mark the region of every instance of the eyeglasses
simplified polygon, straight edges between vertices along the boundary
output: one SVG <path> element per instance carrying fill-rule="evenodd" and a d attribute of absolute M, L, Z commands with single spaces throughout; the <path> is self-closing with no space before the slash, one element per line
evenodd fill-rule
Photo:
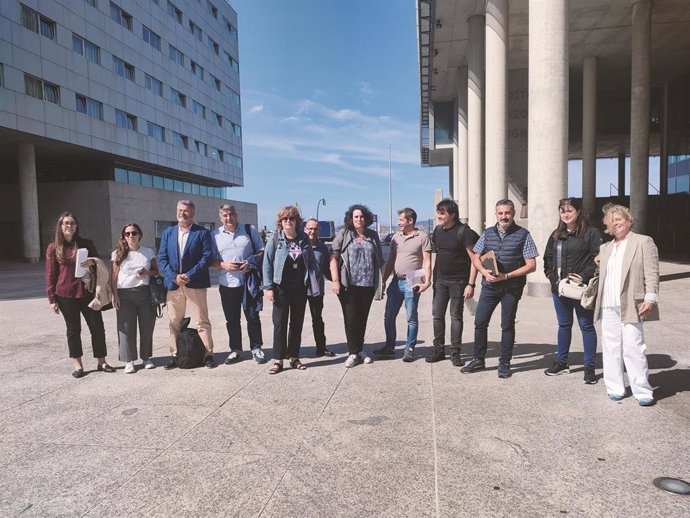
<path fill-rule="evenodd" d="M 125 237 L 135 237 L 139 235 L 139 232 L 137 231 L 128 231 L 124 232 L 124 234 Z"/>
<path fill-rule="evenodd" d="M 280 220 L 283 221 L 295 221 L 295 217 L 293 217 L 289 216 L 291 217 L 284 217 Z"/>
<path fill-rule="evenodd" d="M 77 223 L 75 222 L 64 222 L 63 220 L 62 225 L 62 226 L 69 227 L 76 227 L 77 225 Z"/>

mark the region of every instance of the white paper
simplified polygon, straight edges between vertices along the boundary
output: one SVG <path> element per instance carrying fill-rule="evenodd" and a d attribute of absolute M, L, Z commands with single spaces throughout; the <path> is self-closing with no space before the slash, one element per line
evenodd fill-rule
<path fill-rule="evenodd" d="M 425 281 L 424 269 L 419 269 L 417 270 L 411 270 L 406 273 L 406 279 L 408 284 L 408 288 L 411 289 L 418 284 L 423 284 Z"/>
<path fill-rule="evenodd" d="M 80 265 L 88 258 L 88 250 L 85 248 L 79 248 L 76 255 L 75 278 L 82 278 L 88 270 Z"/>

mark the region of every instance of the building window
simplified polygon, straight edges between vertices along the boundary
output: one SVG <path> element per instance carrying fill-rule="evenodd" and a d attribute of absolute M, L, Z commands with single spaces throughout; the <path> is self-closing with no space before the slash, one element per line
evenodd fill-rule
<path fill-rule="evenodd" d="M 217 19 L 218 17 L 218 11 L 216 7 L 209 1 L 207 1 L 207 6 L 209 11 L 212 15 L 214 19 Z"/>
<path fill-rule="evenodd" d="M 162 97 L 163 95 L 163 87 L 162 82 L 158 80 L 147 74 L 145 76 L 145 88 L 151 91 L 155 94 Z"/>
<path fill-rule="evenodd" d="M 76 110 L 81 113 L 86 114 L 91 117 L 96 119 L 103 120 L 103 107 L 102 103 L 93 99 L 77 94 L 75 95 L 76 101 Z"/>
<path fill-rule="evenodd" d="M 110 15 L 113 20 L 127 29 L 131 31 L 133 26 L 132 21 L 132 16 L 120 8 L 119 6 L 112 2 L 110 2 Z"/>
<path fill-rule="evenodd" d="M 137 131 L 137 118 L 133 115 L 120 110 L 115 109 L 116 123 L 119 126 L 126 129 Z"/>
<path fill-rule="evenodd" d="M 114 55 L 113 56 L 113 69 L 115 73 L 131 81 L 135 81 L 135 70 L 134 66 L 130 64 L 125 62 L 121 59 Z"/>
<path fill-rule="evenodd" d="M 235 39 L 237 39 L 237 30 L 231 22 L 226 19 L 225 20 L 227 29 L 229 34 Z"/>
<path fill-rule="evenodd" d="M 217 150 L 218 154 L 218 159 L 222 162 L 224 162 L 224 152 L 221 150 Z"/>
<path fill-rule="evenodd" d="M 207 156 L 207 145 L 201 141 L 195 140 L 195 144 L 196 150 L 200 155 Z"/>
<path fill-rule="evenodd" d="M 147 132 L 148 136 L 152 137 L 162 142 L 165 142 L 165 129 L 161 126 L 151 122 L 147 120 Z"/>
<path fill-rule="evenodd" d="M 52 84 L 30 75 L 24 73 L 25 85 L 25 93 L 30 96 L 56 104 L 60 105 L 59 86 Z"/>
<path fill-rule="evenodd" d="M 216 42 L 209 36 L 208 39 L 208 46 L 218 57 L 219 53 L 219 44 Z"/>
<path fill-rule="evenodd" d="M 239 106 L 240 104 L 240 98 L 239 94 L 230 88 L 226 86 L 226 94 L 229 99 L 230 99 L 231 103 L 236 105 Z"/>
<path fill-rule="evenodd" d="M 196 38 L 198 41 L 202 41 L 202 32 L 200 28 L 192 21 L 190 19 L 189 24 L 189 28 L 191 32 Z"/>
<path fill-rule="evenodd" d="M 240 157 L 230 154 L 229 155 L 229 160 L 230 164 L 236 167 L 241 168 L 242 168 L 242 160 Z"/>
<path fill-rule="evenodd" d="M 204 69 L 194 61 L 191 61 L 191 70 L 194 75 L 198 78 L 203 81 L 204 79 Z"/>
<path fill-rule="evenodd" d="M 97 0 L 85 0 L 87 4 L 93 6 L 91 7 L 97 8 Z"/>
<path fill-rule="evenodd" d="M 141 26 L 143 27 L 143 37 L 144 41 L 150 44 L 154 48 L 159 51 L 161 50 L 161 40 L 160 36 L 145 26 Z"/>
<path fill-rule="evenodd" d="M 169 44 L 169 55 L 170 59 L 171 59 L 179 64 L 179 65 L 184 66 L 184 54 L 178 50 L 178 49 L 173 46 Z"/>
<path fill-rule="evenodd" d="M 218 150 L 215 148 L 211 146 L 208 146 L 208 157 L 214 160 L 218 160 Z"/>
<path fill-rule="evenodd" d="M 215 118 L 214 116 L 217 126 L 222 128 L 223 126 L 223 119 L 221 115 L 219 114 L 214 112 Z"/>
<path fill-rule="evenodd" d="M 56 38 L 56 26 L 55 22 L 41 15 L 36 11 L 22 4 L 21 5 L 21 22 L 24 27 L 36 33 L 39 33 L 45 37 L 54 41 Z"/>
<path fill-rule="evenodd" d="M 172 136 L 172 144 L 177 147 L 181 147 L 185 149 L 188 149 L 188 137 L 179 133 L 172 131 L 171 130 Z"/>
<path fill-rule="evenodd" d="M 179 106 L 186 108 L 186 96 L 180 92 L 172 88 L 170 89 L 171 95 L 171 99 L 173 103 Z"/>
<path fill-rule="evenodd" d="M 236 136 L 241 137 L 241 128 L 238 124 L 232 123 L 231 122 L 231 127 L 232 131 Z"/>
<path fill-rule="evenodd" d="M 89 41 L 73 33 L 73 50 L 80 55 L 85 56 L 88 60 L 100 65 L 100 48 L 96 45 Z"/>
<path fill-rule="evenodd" d="M 2 63 L 0 63 L 0 87 L 4 87 L 4 67 Z"/>
<path fill-rule="evenodd" d="M 205 118 L 205 106 L 193 100 L 192 101 L 192 111 L 197 114 L 201 116 L 203 118 Z"/>
<path fill-rule="evenodd" d="M 176 7 L 173 3 L 168 0 L 167 3 L 167 11 L 168 15 L 180 24 L 184 23 L 183 22 L 182 15 L 182 11 Z"/>
<path fill-rule="evenodd" d="M 214 78 L 214 85 L 216 90 L 220 92 L 221 92 L 221 83 L 220 79 L 216 78 Z"/>

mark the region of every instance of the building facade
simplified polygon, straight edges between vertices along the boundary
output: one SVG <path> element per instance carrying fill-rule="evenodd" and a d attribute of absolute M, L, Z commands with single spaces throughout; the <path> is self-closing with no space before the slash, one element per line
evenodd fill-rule
<path fill-rule="evenodd" d="M 237 15 L 227 0 L 4 0 L 0 5 L 0 164 L 1 200 L 4 207 L 0 222 L 18 230 L 0 237 L 0 258 L 39 259 L 52 239 L 58 214 L 67 209 L 79 218 L 81 234 L 94 239 L 102 256 L 112 249 L 124 224 L 134 221 L 142 225 L 145 245 L 156 246 L 161 232 L 175 220 L 175 204 L 178 199 L 192 199 L 197 207 L 197 222 L 210 227 L 217 224 L 217 205 L 231 201 L 231 187 L 243 186 L 243 176 Z M 257 209 L 254 203 L 235 202 L 241 221 L 257 224 Z"/>

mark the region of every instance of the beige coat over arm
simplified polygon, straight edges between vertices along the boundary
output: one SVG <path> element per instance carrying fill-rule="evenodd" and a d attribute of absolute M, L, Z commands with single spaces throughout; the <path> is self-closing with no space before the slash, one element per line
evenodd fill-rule
<path fill-rule="evenodd" d="M 641 321 L 637 311 L 637 305 L 644 301 L 645 294 L 650 293 L 658 294 L 659 286 L 659 263 L 657 247 L 651 237 L 630 232 L 627 237 L 627 243 L 622 267 L 623 271 L 621 277 L 621 320 L 625 323 L 637 323 Z M 606 278 L 606 270 L 614 245 L 614 241 L 601 245 L 600 251 L 600 276 L 595 311 L 596 321 L 601 319 L 601 304 Z M 646 321 L 659 320 L 659 315 L 656 306 L 653 311 L 643 319 Z"/>

